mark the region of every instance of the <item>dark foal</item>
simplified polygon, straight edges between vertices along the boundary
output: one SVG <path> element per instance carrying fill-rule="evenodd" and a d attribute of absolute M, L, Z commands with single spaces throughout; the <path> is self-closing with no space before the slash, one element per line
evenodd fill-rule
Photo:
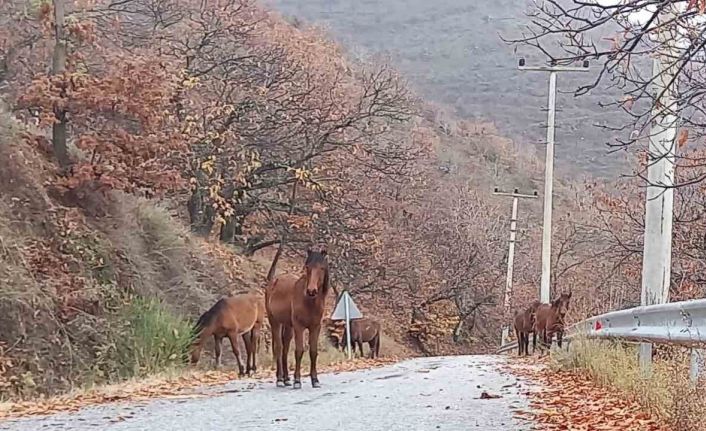
<path fill-rule="evenodd" d="M 529 355 L 528 349 L 529 345 L 529 334 L 533 332 L 537 308 L 541 305 L 540 301 L 533 301 L 523 312 L 515 312 L 514 325 L 518 343 L 518 355 L 521 356 L 525 353 L 525 357 Z"/>
<path fill-rule="evenodd" d="M 557 336 L 557 344 L 561 349 L 565 325 L 565 316 L 568 310 L 572 292 L 562 294 L 550 304 L 540 304 L 536 312 L 536 318 L 534 326 L 533 346 L 536 350 L 536 342 L 537 336 L 540 336 L 544 347 L 549 348 L 555 333 Z"/>
<path fill-rule="evenodd" d="M 381 325 L 377 321 L 366 318 L 362 318 L 351 320 L 351 338 L 352 352 L 354 355 L 356 348 L 356 343 L 359 348 L 361 357 L 364 357 L 363 343 L 368 343 L 370 350 L 370 359 L 379 357 L 381 330 Z M 346 332 L 344 331 L 340 345 L 342 350 L 347 346 Z"/>

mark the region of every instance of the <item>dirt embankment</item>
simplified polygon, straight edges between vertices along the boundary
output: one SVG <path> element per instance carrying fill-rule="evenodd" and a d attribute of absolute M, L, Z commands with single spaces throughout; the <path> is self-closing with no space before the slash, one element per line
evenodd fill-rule
<path fill-rule="evenodd" d="M 167 344 L 177 344 L 186 336 L 191 322 L 223 295 L 261 288 L 270 262 L 270 256 L 244 257 L 228 246 L 191 235 L 177 211 L 170 209 L 169 202 L 145 199 L 119 193 L 103 196 L 89 190 L 79 191 L 80 207 L 63 198 L 49 185 L 56 171 L 46 156 L 25 141 L 23 128 L 6 113 L 0 113 L 0 185 L 2 196 L 0 203 L 0 329 L 0 400 L 30 398 L 39 395 L 51 395 L 94 384 L 103 384 L 155 373 L 178 365 L 178 358 L 155 360 L 152 356 Z M 391 355 L 407 355 L 411 352 L 386 336 L 383 349 Z M 139 343 L 155 338 L 158 344 L 135 363 L 124 357 L 148 349 Z M 285 258 L 279 271 L 296 269 L 297 262 Z M 263 348 L 261 359 L 266 367 L 270 360 L 268 350 Z M 150 327 L 152 334 L 136 332 L 138 327 Z M 340 353 L 331 354 L 330 362 L 341 360 Z M 210 345 L 205 347 L 208 356 L 213 349 Z M 211 366 L 207 357 L 203 366 Z M 362 302 L 365 311 L 373 312 Z"/>

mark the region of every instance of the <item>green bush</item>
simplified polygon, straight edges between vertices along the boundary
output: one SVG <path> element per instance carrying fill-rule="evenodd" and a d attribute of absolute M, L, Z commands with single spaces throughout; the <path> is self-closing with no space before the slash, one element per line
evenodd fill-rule
<path fill-rule="evenodd" d="M 119 314 L 119 321 L 118 328 L 113 337 L 114 341 L 104 363 L 108 366 L 109 370 L 104 370 L 103 374 L 121 379 L 144 376 L 184 366 L 187 362 L 189 348 L 193 339 L 191 326 L 189 322 L 168 311 L 156 300 L 135 299 L 127 305 Z"/>

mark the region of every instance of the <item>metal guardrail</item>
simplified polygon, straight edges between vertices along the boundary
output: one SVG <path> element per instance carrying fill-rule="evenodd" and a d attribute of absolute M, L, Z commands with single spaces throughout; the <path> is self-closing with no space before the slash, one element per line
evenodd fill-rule
<path fill-rule="evenodd" d="M 568 328 L 564 338 L 570 339 L 579 335 L 589 338 L 618 339 L 626 341 L 681 345 L 694 347 L 706 343 L 706 299 L 694 300 L 638 307 L 607 313 L 587 319 Z M 517 348 L 517 342 L 512 342 L 499 348 L 495 353 L 503 353 Z"/>
<path fill-rule="evenodd" d="M 638 342 L 649 342 L 659 344 L 671 344 L 689 346 L 695 346 L 706 343 L 706 299 L 694 300 L 646 306 L 641 306 L 629 309 L 611 312 L 590 318 L 567 329 L 567 337 L 582 335 L 588 338 L 609 338 Z"/>

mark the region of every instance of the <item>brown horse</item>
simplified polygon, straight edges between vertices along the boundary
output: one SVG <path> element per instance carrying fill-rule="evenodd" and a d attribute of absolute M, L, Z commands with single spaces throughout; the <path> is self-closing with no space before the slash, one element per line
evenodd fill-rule
<path fill-rule="evenodd" d="M 542 344 L 548 349 L 550 346 L 555 333 L 557 336 L 557 343 L 560 348 L 562 347 L 562 342 L 565 325 L 565 316 L 568 310 L 572 292 L 562 294 L 550 304 L 540 304 L 536 312 L 536 318 L 534 326 L 533 344 L 533 348 L 536 349 L 536 345 L 537 335 L 541 336 Z"/>
<path fill-rule="evenodd" d="M 379 357 L 380 342 L 381 334 L 381 325 L 375 320 L 364 318 L 359 319 L 350 320 L 351 326 L 351 336 L 352 352 L 354 355 L 356 348 L 356 344 L 358 345 L 361 357 L 364 356 L 363 343 L 368 343 L 370 350 L 370 358 Z M 344 331 L 340 345 L 342 349 L 346 347 L 347 341 L 346 332 Z"/>
<path fill-rule="evenodd" d="M 295 339 L 295 360 L 294 389 L 301 389 L 301 362 L 304 349 L 303 331 L 307 328 L 309 337 L 310 373 L 312 386 L 316 388 L 320 387 L 317 372 L 318 340 L 321 328 L 326 298 L 329 290 L 329 270 L 325 251 L 317 252 L 308 249 L 302 276 L 285 275 L 275 278 L 266 288 L 266 305 L 268 318 L 271 326 L 273 343 L 273 356 L 277 367 L 276 384 L 280 388 L 289 385 L 287 357 L 292 335 Z"/>
<path fill-rule="evenodd" d="M 518 345 L 518 355 L 522 357 L 523 353 L 527 356 L 529 355 L 528 349 L 529 345 L 529 335 L 534 329 L 534 325 L 536 318 L 536 314 L 537 308 L 541 305 L 540 301 L 534 301 L 524 311 L 520 312 L 516 311 L 514 319 L 514 326 L 517 337 Z"/>
<path fill-rule="evenodd" d="M 238 345 L 238 336 L 242 335 L 247 355 L 247 374 L 253 373 L 257 370 L 255 356 L 259 345 L 260 333 L 265 315 L 264 301 L 262 295 L 251 293 L 247 293 L 221 299 L 198 319 L 195 327 L 196 337 L 192 345 L 191 361 L 193 365 L 198 362 L 203 344 L 209 336 L 213 336 L 215 344 L 215 358 L 216 366 L 221 366 L 221 347 L 223 338 L 228 336 L 238 365 L 239 374 L 244 376 L 245 372 L 240 356 Z"/>

